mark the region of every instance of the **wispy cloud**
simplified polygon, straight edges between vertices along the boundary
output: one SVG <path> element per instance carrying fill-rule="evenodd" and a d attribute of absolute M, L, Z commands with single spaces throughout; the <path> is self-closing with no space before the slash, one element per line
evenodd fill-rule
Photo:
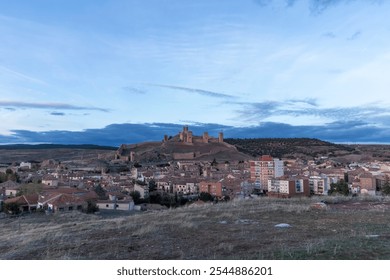
<path fill-rule="evenodd" d="M 312 14 L 318 15 L 322 13 L 330 7 L 335 6 L 339 4 L 348 4 L 354 2 L 358 2 L 374 4 L 379 4 L 384 0 L 307 0 L 308 4 L 308 8 Z M 299 1 L 295 0 L 252 0 L 257 4 L 262 7 L 270 6 L 282 8 L 287 8 L 292 7 Z"/>
<path fill-rule="evenodd" d="M 121 88 L 126 92 L 134 94 L 138 94 L 142 95 L 147 93 L 147 91 L 139 88 L 128 86 Z"/>
<path fill-rule="evenodd" d="M 50 115 L 57 116 L 65 116 L 65 113 L 61 112 L 51 112 Z"/>
<path fill-rule="evenodd" d="M 342 4 L 347 4 L 355 2 L 367 3 L 372 4 L 380 4 L 384 1 L 382 0 L 310 0 L 310 9 L 313 13 L 318 14 L 322 13 L 324 11 L 330 7 L 335 5 Z"/>
<path fill-rule="evenodd" d="M 325 32 L 327 33 L 323 33 L 322 36 L 328 38 L 332 38 L 330 39 L 336 38 L 336 35 L 332 32 Z"/>
<path fill-rule="evenodd" d="M 3 108 L 8 111 L 16 111 L 16 109 L 14 108 L 8 107 Z"/>
<path fill-rule="evenodd" d="M 334 107 L 330 108 L 326 107 L 320 107 L 315 100 L 288 100 L 283 102 L 277 101 L 269 101 L 253 103 L 242 103 L 243 109 L 239 111 L 240 116 L 252 121 L 257 119 L 258 120 L 266 119 L 272 116 L 299 117 L 301 116 L 308 117 L 323 117 L 334 121 L 347 120 L 366 121 L 374 123 L 381 123 L 390 126 L 387 116 L 390 116 L 390 109 L 386 107 L 381 107 L 377 105 L 367 104 L 359 106 L 345 107 Z"/>
<path fill-rule="evenodd" d="M 239 98 L 235 96 L 222 93 L 205 90 L 201 89 L 184 87 L 180 86 L 171 85 L 153 84 L 149 84 L 147 85 L 158 87 L 176 90 L 183 91 L 185 92 L 198 94 L 204 96 L 212 97 L 215 98 L 230 99 L 234 99 Z"/>
<path fill-rule="evenodd" d="M 295 4 L 297 0 L 281 0 L 277 1 L 273 0 L 254 0 L 255 3 L 263 7 L 273 4 L 277 4 L 278 6 L 291 7 Z"/>
<path fill-rule="evenodd" d="M 22 73 L 17 71 L 15 71 L 7 67 L 0 65 L 0 71 L 1 71 L 5 72 L 22 79 L 27 81 L 37 83 L 35 84 L 47 85 L 47 83 L 43 81 L 38 79 Z"/>
<path fill-rule="evenodd" d="M 11 108 L 17 108 L 44 109 L 65 110 L 83 110 L 94 111 L 109 112 L 109 109 L 96 107 L 78 106 L 62 103 L 32 103 L 28 102 L 10 101 L 0 101 L 0 107 L 3 107 L 8 109 Z"/>
<path fill-rule="evenodd" d="M 362 33 L 361 31 L 357 31 L 349 37 L 348 40 L 350 40 L 350 41 L 358 39 L 361 35 Z"/>

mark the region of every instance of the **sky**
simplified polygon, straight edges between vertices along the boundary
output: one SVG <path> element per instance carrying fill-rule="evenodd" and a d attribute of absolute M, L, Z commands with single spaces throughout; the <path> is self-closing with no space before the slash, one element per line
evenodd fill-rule
<path fill-rule="evenodd" d="M 20 0 L 6 1 L 0 0 L 0 144 L 33 143 L 95 144 L 114 145 L 144 141 L 162 140 L 164 134 L 176 135 L 184 124 L 196 132 L 210 130 L 213 134 L 223 130 L 225 137 L 253 138 L 264 137 L 310 137 L 335 142 L 360 143 L 390 143 L 390 78 L 390 1 L 378 0 L 167 0 L 56 0 Z"/>

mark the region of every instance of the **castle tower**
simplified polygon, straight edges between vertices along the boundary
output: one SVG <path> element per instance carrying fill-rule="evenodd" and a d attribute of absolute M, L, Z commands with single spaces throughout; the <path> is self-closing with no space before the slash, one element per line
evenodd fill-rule
<path fill-rule="evenodd" d="M 182 132 L 179 133 L 180 140 L 185 143 L 189 140 L 187 140 L 188 132 L 188 126 L 184 126 Z"/>
<path fill-rule="evenodd" d="M 218 142 L 221 143 L 223 143 L 223 132 L 219 132 Z"/>
<path fill-rule="evenodd" d="M 208 132 L 204 132 L 203 135 L 203 141 L 204 143 L 208 143 L 209 141 L 209 137 Z"/>
<path fill-rule="evenodd" d="M 133 162 L 135 161 L 135 152 L 131 151 L 130 154 L 130 161 Z"/>
<path fill-rule="evenodd" d="M 185 142 L 189 143 L 193 143 L 193 136 L 192 131 L 188 131 L 187 136 L 187 141 Z"/>

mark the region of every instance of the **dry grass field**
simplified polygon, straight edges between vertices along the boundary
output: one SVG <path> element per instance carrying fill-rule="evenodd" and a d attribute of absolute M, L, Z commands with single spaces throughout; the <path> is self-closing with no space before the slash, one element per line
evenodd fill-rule
<path fill-rule="evenodd" d="M 128 215 L 85 214 L 77 212 L 47 216 L 43 214 L 28 215 L 16 218 L 0 218 L 0 259 L 113 259 L 238 259 L 345 259 L 390 259 L 390 201 L 382 198 L 355 198 L 327 197 L 327 209 L 312 209 L 311 205 L 317 199 L 274 199 L 266 198 L 186 207 L 157 212 L 145 212 Z M 274 227 L 281 223 L 287 223 L 291 227 L 283 228 Z"/>

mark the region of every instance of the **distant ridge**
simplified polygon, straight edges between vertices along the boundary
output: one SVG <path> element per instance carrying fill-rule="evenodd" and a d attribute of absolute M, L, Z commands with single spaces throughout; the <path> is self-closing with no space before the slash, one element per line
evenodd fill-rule
<path fill-rule="evenodd" d="M 84 144 L 76 145 L 72 144 L 68 145 L 64 144 L 12 144 L 10 145 L 0 145 L 0 150 L 31 150 L 52 149 L 79 149 L 100 150 L 117 150 L 117 147 L 107 146 L 103 146 L 91 144 Z"/>
<path fill-rule="evenodd" d="M 306 157 L 329 156 L 333 157 L 346 155 L 354 152 L 355 148 L 351 146 L 338 144 L 333 143 L 313 138 L 251 138 L 247 139 L 235 138 L 228 138 L 224 141 L 235 146 L 239 151 L 252 156 L 255 157 L 262 155 L 269 155 L 280 158 L 292 158 L 305 156 Z"/>

